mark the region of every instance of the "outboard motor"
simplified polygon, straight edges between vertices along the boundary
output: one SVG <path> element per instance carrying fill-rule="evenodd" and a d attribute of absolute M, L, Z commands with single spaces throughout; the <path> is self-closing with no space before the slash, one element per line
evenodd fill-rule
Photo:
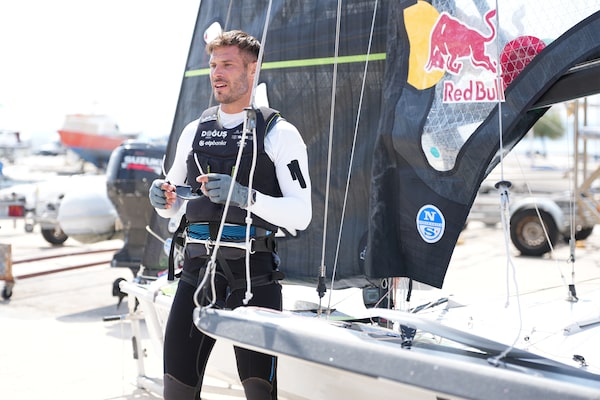
<path fill-rule="evenodd" d="M 107 189 L 108 197 L 114 205 L 123 224 L 124 238 L 124 245 L 122 249 L 115 253 L 111 263 L 112 267 L 127 267 L 136 275 L 141 265 L 147 233 L 146 227 L 149 223 L 154 210 L 149 201 L 148 192 L 152 181 L 161 176 L 163 159 L 166 149 L 166 145 L 129 140 L 123 143 L 112 152 L 107 168 Z"/>

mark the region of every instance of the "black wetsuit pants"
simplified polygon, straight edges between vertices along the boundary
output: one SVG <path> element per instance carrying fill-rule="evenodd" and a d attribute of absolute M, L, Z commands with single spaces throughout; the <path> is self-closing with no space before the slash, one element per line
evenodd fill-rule
<path fill-rule="evenodd" d="M 199 393 L 208 359 L 216 340 L 200 332 L 193 323 L 192 316 L 195 306 L 193 297 L 197 287 L 183 280 L 180 280 L 172 305 L 166 328 L 164 343 L 164 373 L 170 375 L 184 384 L 198 388 L 197 398 L 199 399 Z M 273 386 L 273 399 L 277 399 L 276 375 L 277 361 L 276 357 L 240 348 L 234 347 L 238 372 L 241 381 L 255 377 L 265 380 Z M 248 305 L 281 310 L 282 306 L 281 284 L 275 282 L 252 288 L 253 296 Z M 228 281 L 221 275 L 217 274 L 216 281 L 217 296 L 219 303 L 223 302 L 227 308 L 233 309 L 243 305 L 243 301 L 245 294 L 245 287 L 231 292 L 228 288 Z M 251 256 L 251 269 L 259 271 L 272 270 L 273 266 L 272 254 L 268 253 L 257 253 Z M 228 260 L 227 263 L 236 278 L 244 278 L 245 264 L 244 258 L 237 260 Z M 206 260 L 194 259 L 198 261 L 204 264 Z"/>

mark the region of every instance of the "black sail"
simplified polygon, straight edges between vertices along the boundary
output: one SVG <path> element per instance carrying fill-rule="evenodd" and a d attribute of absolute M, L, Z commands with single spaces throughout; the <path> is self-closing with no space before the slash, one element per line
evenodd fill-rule
<path fill-rule="evenodd" d="M 208 57 L 204 51 L 206 30 L 217 24 L 224 30 L 242 29 L 261 39 L 267 23 L 263 62 L 259 83 L 265 85 L 269 104 L 298 128 L 307 145 L 313 190 L 313 219 L 307 230 L 278 241 L 278 250 L 287 282 L 316 284 L 321 263 L 324 236 L 324 261 L 329 279 L 336 264 L 335 288 L 375 285 L 384 277 L 407 277 L 440 288 L 454 248 L 480 184 L 499 161 L 499 129 L 502 125 L 503 151 L 510 152 L 547 108 L 535 108 L 536 103 L 571 66 L 597 57 L 600 52 L 600 18 L 598 12 L 580 21 L 542 49 L 508 86 L 495 94 L 506 96 L 503 101 L 443 103 L 444 81 L 463 83 L 446 71 L 432 84 L 415 84 L 412 63 L 420 45 L 415 39 L 423 29 L 430 41 L 447 39 L 434 36 L 434 25 L 413 25 L 429 15 L 447 15 L 452 24 L 481 42 L 494 32 L 496 47 L 490 49 L 488 41 L 474 57 L 462 59 L 466 71 L 470 65 L 474 83 L 479 81 L 484 58 L 514 38 L 514 33 L 490 27 L 495 14 L 480 0 L 472 18 L 460 20 L 455 1 L 343 1 L 338 32 L 338 0 L 301 1 L 273 0 L 270 10 L 268 0 L 201 1 L 167 151 L 165 167 L 170 167 L 181 130 L 213 103 L 208 73 Z M 143 265 L 154 269 L 167 268 L 165 245 L 149 234 Z M 150 228 L 164 239 L 170 236 L 168 221 L 154 215 Z M 330 183 L 327 188 L 328 157 L 331 139 Z M 335 99 L 332 129 L 330 133 L 332 103 Z M 422 76 L 436 75 L 433 69 Z M 346 197 L 348 174 L 350 183 Z"/>

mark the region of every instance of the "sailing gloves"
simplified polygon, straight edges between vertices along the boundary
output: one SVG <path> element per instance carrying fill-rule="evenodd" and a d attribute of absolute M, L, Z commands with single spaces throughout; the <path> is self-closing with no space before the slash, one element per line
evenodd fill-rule
<path fill-rule="evenodd" d="M 152 184 L 149 190 L 149 196 L 150 202 L 152 206 L 158 209 L 166 209 L 167 204 L 167 200 L 165 192 L 161 187 L 165 182 L 165 180 L 159 179 L 155 179 Z"/>
<path fill-rule="evenodd" d="M 204 183 L 203 190 L 206 196 L 208 196 L 213 203 L 225 204 L 231 183 L 232 179 L 230 175 L 223 174 L 212 173 L 207 175 L 208 181 Z M 233 206 L 244 208 L 248 207 L 248 188 L 234 181 L 230 204 Z M 253 198 L 250 204 L 253 204 Z M 256 195 L 254 191 L 252 195 Z"/>
<path fill-rule="evenodd" d="M 230 185 L 232 180 L 231 175 L 211 173 L 202 177 L 206 180 L 203 184 L 203 192 L 213 203 L 224 204 L 226 201 Z M 149 197 L 151 205 L 155 208 L 160 209 L 166 209 L 168 204 L 166 194 L 162 187 L 165 182 L 163 179 L 157 179 L 153 181 L 149 190 Z M 234 181 L 234 185 L 231 197 L 230 204 L 237 207 L 246 208 L 248 204 L 248 188 Z M 255 201 L 253 197 L 251 204 Z M 255 195 L 254 190 L 252 195 Z"/>

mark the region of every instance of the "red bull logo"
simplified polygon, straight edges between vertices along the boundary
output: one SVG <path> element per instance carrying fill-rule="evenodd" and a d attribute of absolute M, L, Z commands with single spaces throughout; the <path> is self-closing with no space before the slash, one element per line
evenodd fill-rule
<path fill-rule="evenodd" d="M 497 10 L 489 10 L 477 20 L 474 13 L 468 23 L 446 12 L 440 12 L 428 2 L 419 0 L 416 4 L 407 8 L 404 13 L 406 30 L 410 45 L 409 66 L 407 82 L 418 90 L 423 90 L 438 84 L 442 80 L 442 99 L 443 103 L 474 102 L 495 102 L 504 100 L 503 86 L 499 80 L 498 72 L 501 67 L 497 57 L 497 29 L 494 22 L 497 17 Z"/>
<path fill-rule="evenodd" d="M 483 69 L 495 74 L 497 71 L 496 64 L 487 52 L 487 44 L 494 41 L 496 37 L 496 29 L 491 20 L 496 14 L 496 10 L 490 10 L 485 16 L 485 21 L 490 31 L 487 35 L 452 16 L 446 12 L 442 12 L 431 31 L 429 45 L 429 58 L 424 70 L 429 71 L 433 69 L 445 70 L 450 73 L 456 75 L 460 74 L 465 62 L 469 62 L 474 68 Z"/>
<path fill-rule="evenodd" d="M 471 65 L 472 70 L 484 72 L 483 76 L 476 79 L 446 80 L 443 85 L 443 103 L 472 102 L 488 102 L 504 100 L 503 90 L 496 75 L 498 66 L 496 62 L 488 52 L 488 45 L 495 41 L 497 32 L 492 20 L 496 15 L 496 10 L 489 10 L 484 17 L 484 21 L 488 28 L 487 34 L 449 14 L 445 12 L 441 13 L 431 30 L 429 44 L 429 56 L 424 71 L 438 70 L 447 72 L 453 75 L 462 75 L 465 64 Z"/>

